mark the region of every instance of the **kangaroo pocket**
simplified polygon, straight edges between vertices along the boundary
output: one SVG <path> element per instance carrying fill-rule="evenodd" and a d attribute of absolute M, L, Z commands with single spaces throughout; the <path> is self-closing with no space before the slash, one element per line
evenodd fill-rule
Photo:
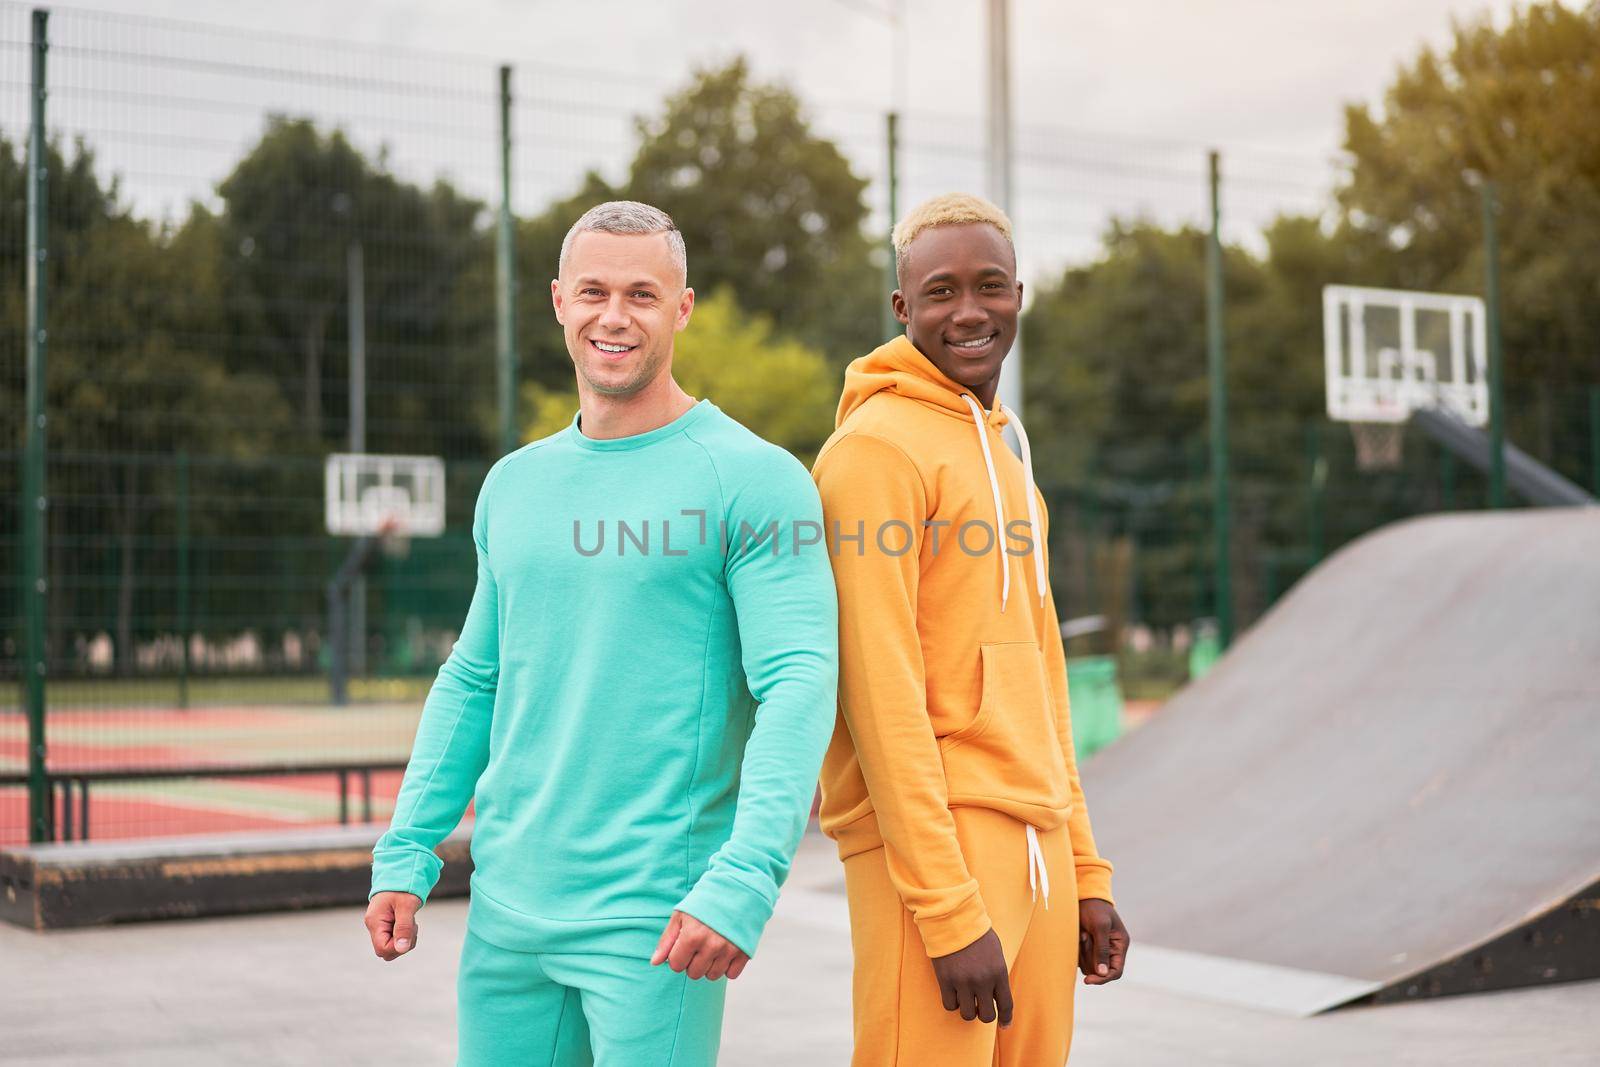
<path fill-rule="evenodd" d="M 981 699 L 978 713 L 969 725 L 939 740 L 950 803 L 1005 809 L 1021 818 L 1065 811 L 1070 805 L 1071 793 L 1039 650 L 1032 641 L 981 645 Z"/>

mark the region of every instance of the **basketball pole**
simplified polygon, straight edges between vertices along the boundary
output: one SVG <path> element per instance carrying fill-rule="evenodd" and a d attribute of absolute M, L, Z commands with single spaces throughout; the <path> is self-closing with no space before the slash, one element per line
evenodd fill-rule
<path fill-rule="evenodd" d="M 1489 394 L 1490 476 L 1489 494 L 1491 507 L 1498 509 L 1506 507 L 1502 341 L 1501 336 L 1499 260 L 1497 225 L 1499 210 L 1495 185 L 1492 181 L 1485 181 L 1482 186 L 1486 273 L 1486 303 Z"/>
<path fill-rule="evenodd" d="M 359 214 L 357 214 L 357 229 L 347 249 L 347 333 L 349 341 L 349 411 L 348 450 L 359 455 L 366 451 L 366 410 L 367 390 L 364 288 L 364 251 L 359 229 Z M 358 675 L 366 674 L 367 583 L 363 574 L 350 585 L 348 606 L 349 644 L 348 666 L 351 672 Z"/>
<path fill-rule="evenodd" d="M 511 66 L 503 64 L 499 69 L 500 128 L 500 174 L 501 196 L 497 230 L 497 373 L 499 393 L 500 452 L 503 456 L 516 449 L 520 435 L 516 421 L 517 361 L 515 345 L 515 233 L 512 209 L 511 162 L 512 146 L 511 115 L 512 102 Z"/>
<path fill-rule="evenodd" d="M 1212 476 L 1215 555 L 1215 608 L 1220 646 L 1225 650 L 1231 643 L 1233 632 L 1233 612 L 1230 557 L 1231 539 L 1231 517 L 1228 468 L 1227 389 L 1223 324 L 1224 308 L 1223 264 L 1220 236 L 1220 155 L 1215 149 L 1209 153 L 1209 173 L 1211 225 L 1206 258 L 1207 296 L 1207 342 L 1209 381 L 1210 454 Z"/>

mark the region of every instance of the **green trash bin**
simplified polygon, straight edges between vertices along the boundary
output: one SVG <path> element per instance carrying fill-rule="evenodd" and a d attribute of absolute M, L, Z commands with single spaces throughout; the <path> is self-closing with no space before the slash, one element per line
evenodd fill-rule
<path fill-rule="evenodd" d="M 1117 660 L 1113 655 L 1074 657 L 1067 664 L 1073 740 L 1078 759 L 1085 759 L 1118 738 L 1123 730 L 1123 701 L 1117 677 Z"/>
<path fill-rule="evenodd" d="M 1189 650 L 1189 681 L 1197 681 L 1211 670 L 1222 655 L 1221 640 L 1213 622 L 1205 621 L 1198 626 L 1194 641 Z"/>

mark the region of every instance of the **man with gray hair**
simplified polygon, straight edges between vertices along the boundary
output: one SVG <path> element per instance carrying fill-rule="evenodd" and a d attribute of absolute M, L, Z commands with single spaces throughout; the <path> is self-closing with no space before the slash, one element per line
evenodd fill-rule
<path fill-rule="evenodd" d="M 576 370 L 580 409 L 568 427 L 501 458 L 484 478 L 473 520 L 478 582 L 461 635 L 428 696 L 389 830 L 376 845 L 367 926 L 376 955 L 393 961 L 417 944 L 417 913 L 441 872 L 435 849 L 474 801 L 472 897 L 458 980 L 458 1063 L 698 1067 L 716 1062 L 725 986 L 753 956 L 805 825 L 835 706 L 838 616 L 818 494 L 803 465 L 678 386 L 671 373 L 674 340 L 693 312 L 682 237 L 666 214 L 645 204 L 613 201 L 587 211 L 566 235 L 551 298 Z"/>

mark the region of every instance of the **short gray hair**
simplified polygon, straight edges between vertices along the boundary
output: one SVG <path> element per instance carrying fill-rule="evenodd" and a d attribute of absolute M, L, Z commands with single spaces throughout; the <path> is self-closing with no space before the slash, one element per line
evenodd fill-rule
<path fill-rule="evenodd" d="M 573 244 L 581 232 L 596 232 L 624 235 L 646 235 L 660 233 L 666 237 L 673 264 L 686 284 L 686 248 L 682 235 L 669 215 L 656 207 L 639 202 L 620 200 L 602 203 L 587 210 L 571 227 L 562 242 L 558 264 L 558 277 L 564 273 Z"/>

